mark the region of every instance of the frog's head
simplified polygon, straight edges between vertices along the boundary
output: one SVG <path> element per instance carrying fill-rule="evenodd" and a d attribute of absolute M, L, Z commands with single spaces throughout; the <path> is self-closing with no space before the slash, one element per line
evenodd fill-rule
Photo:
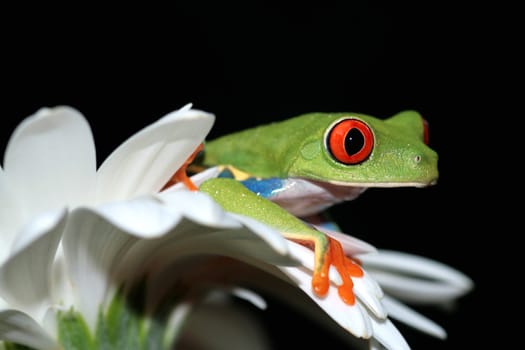
<path fill-rule="evenodd" d="M 438 178 L 437 153 L 428 146 L 428 129 L 427 124 L 420 114 L 414 111 L 404 111 L 387 119 L 380 119 L 361 114 L 347 113 L 310 115 L 307 123 L 318 124 L 314 133 L 310 132 L 302 140 L 299 149 L 288 169 L 288 176 L 305 178 L 330 183 L 336 185 L 363 187 L 388 187 L 411 186 L 421 187 L 435 184 Z"/>

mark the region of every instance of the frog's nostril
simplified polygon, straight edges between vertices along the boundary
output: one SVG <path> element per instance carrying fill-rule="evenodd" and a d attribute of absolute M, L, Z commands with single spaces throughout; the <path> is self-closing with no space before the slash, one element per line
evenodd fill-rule
<path fill-rule="evenodd" d="M 414 158 L 414 162 L 417 164 L 421 162 L 422 158 L 420 155 L 416 155 Z"/>

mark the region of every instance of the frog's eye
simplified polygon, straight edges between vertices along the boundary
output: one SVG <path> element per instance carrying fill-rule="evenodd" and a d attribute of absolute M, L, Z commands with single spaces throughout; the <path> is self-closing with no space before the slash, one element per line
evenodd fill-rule
<path fill-rule="evenodd" d="M 328 132 L 326 138 L 326 146 L 333 158 L 337 161 L 348 165 L 357 164 L 366 160 L 372 151 L 374 143 L 374 138 L 372 132 L 366 123 L 357 119 L 343 119 L 332 127 Z"/>
<path fill-rule="evenodd" d="M 429 145 L 429 125 L 427 120 L 425 119 L 423 119 L 423 140 L 426 145 Z"/>

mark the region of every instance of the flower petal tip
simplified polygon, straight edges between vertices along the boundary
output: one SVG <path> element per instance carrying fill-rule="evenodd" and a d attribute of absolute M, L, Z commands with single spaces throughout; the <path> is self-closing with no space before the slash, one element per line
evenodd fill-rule
<path fill-rule="evenodd" d="M 50 210 L 35 217 L 22 228 L 15 240 L 11 249 L 11 255 L 15 254 L 39 238 L 40 236 L 45 234 L 55 227 L 64 219 L 68 212 L 66 208 L 62 208 L 57 210 Z"/>

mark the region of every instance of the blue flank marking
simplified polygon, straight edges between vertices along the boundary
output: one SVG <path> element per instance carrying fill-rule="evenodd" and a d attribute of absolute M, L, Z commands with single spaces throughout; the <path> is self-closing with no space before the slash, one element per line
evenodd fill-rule
<path fill-rule="evenodd" d="M 341 232 L 341 228 L 333 221 L 325 221 L 318 225 L 319 226 L 328 230 L 339 232 Z"/>
<path fill-rule="evenodd" d="M 260 196 L 266 198 L 270 198 L 274 194 L 283 188 L 283 184 L 284 180 L 277 178 L 260 179 L 252 178 L 245 179 L 247 180 L 240 181 L 246 188 Z M 225 168 L 221 172 L 217 177 L 224 178 L 230 178 L 234 179 L 234 175 L 229 169 Z"/>
<path fill-rule="evenodd" d="M 218 177 L 221 178 L 234 178 L 234 176 L 232 172 L 229 169 L 225 168 L 219 173 Z"/>
<path fill-rule="evenodd" d="M 279 178 L 275 178 L 261 179 L 259 180 L 254 178 L 250 178 L 243 181 L 240 181 L 243 185 L 251 191 L 265 198 L 270 198 L 274 194 L 279 191 L 283 188 L 283 180 Z"/>

